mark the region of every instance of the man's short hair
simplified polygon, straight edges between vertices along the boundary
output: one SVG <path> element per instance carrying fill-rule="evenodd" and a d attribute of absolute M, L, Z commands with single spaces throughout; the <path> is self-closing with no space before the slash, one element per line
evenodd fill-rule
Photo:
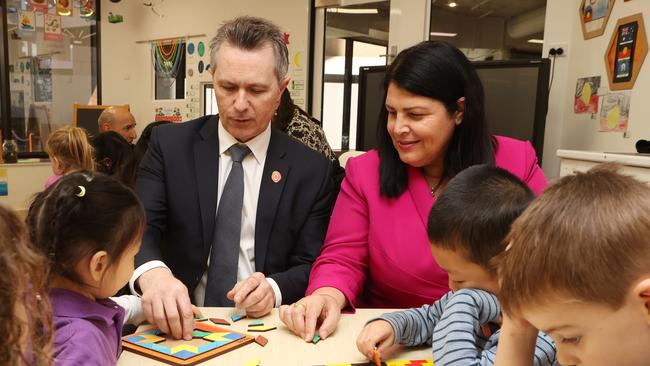
<path fill-rule="evenodd" d="M 275 72 L 279 83 L 287 75 L 288 67 L 288 50 L 284 40 L 283 33 L 278 26 L 267 20 L 262 18 L 249 16 L 241 16 L 226 22 L 221 25 L 216 34 L 210 41 L 210 48 L 211 66 L 214 70 L 216 66 L 216 54 L 223 43 L 225 42 L 234 47 L 245 50 L 255 50 L 264 46 L 268 43 L 273 49 L 275 57 Z"/>
<path fill-rule="evenodd" d="M 463 170 L 452 179 L 431 210 L 428 222 L 428 235 L 432 245 L 462 253 L 469 260 L 496 274 L 492 259 L 503 252 L 505 248 L 505 239 L 513 222 L 526 208 L 535 197 L 529 187 L 519 179 L 507 171 L 497 167 L 486 165 L 476 165 Z"/>
<path fill-rule="evenodd" d="M 559 298 L 605 304 L 617 309 L 622 306 L 630 287 L 641 275 L 650 273 L 650 188 L 645 184 L 631 177 L 618 173 L 618 165 L 607 164 L 593 168 L 587 172 L 564 177 L 550 187 L 516 220 L 508 237 L 510 247 L 499 261 L 499 274 L 502 282 L 499 297 L 507 312 L 517 314 L 531 306 L 543 306 L 546 301 L 553 301 Z"/>

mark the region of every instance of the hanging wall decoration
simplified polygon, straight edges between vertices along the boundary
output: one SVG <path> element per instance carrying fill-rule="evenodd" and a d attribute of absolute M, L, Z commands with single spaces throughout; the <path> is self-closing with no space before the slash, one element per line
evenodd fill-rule
<path fill-rule="evenodd" d="M 18 29 L 22 31 L 35 32 L 35 13 L 32 11 L 18 11 L 18 18 L 19 20 Z"/>
<path fill-rule="evenodd" d="M 627 131 L 629 115 L 631 94 L 628 90 L 627 92 L 612 93 L 605 95 L 602 104 L 600 118 L 600 132 L 623 132 Z"/>
<path fill-rule="evenodd" d="M 71 0 L 57 0 L 56 9 L 57 14 L 61 16 L 70 16 L 73 14 L 72 9 L 72 5 Z"/>
<path fill-rule="evenodd" d="M 579 15 L 584 39 L 588 39 L 602 35 L 604 32 L 610 15 L 615 2 L 615 0 L 582 0 L 579 9 Z"/>
<path fill-rule="evenodd" d="M 198 66 L 198 70 L 199 74 L 203 73 L 204 69 L 204 63 L 201 59 L 201 61 L 199 61 Z"/>
<path fill-rule="evenodd" d="M 177 39 L 173 39 L 167 42 L 159 41 L 152 44 L 152 54 L 156 75 L 160 77 L 175 80 L 179 72 L 182 56 L 181 54 L 182 46 L 184 42 Z"/>
<path fill-rule="evenodd" d="M 57 41 L 62 41 L 61 16 L 48 14 L 44 14 L 44 40 Z"/>
<path fill-rule="evenodd" d="M 195 48 L 194 43 L 190 42 L 187 47 L 187 51 L 189 55 L 190 55 L 194 54 Z"/>
<path fill-rule="evenodd" d="M 605 56 L 605 60 L 610 88 L 612 90 L 632 89 L 648 51 L 648 44 L 642 14 L 638 13 L 627 17 L 619 19 L 615 27 Z"/>
<path fill-rule="evenodd" d="M 201 41 L 198 43 L 197 52 L 200 58 L 201 57 L 204 55 L 205 49 L 204 43 Z"/>
<path fill-rule="evenodd" d="M 578 114 L 585 113 L 591 113 L 593 114 L 598 112 L 599 97 L 597 93 L 600 86 L 601 78 L 600 76 L 592 76 L 594 77 L 578 78 L 576 84 L 576 88 L 574 100 L 574 113 Z"/>
<path fill-rule="evenodd" d="M 82 0 L 82 6 L 80 7 L 80 11 L 79 13 L 80 17 L 88 19 L 92 18 L 95 14 L 95 9 L 94 0 Z M 83 5 L 83 1 L 85 1 L 85 5 Z"/>
<path fill-rule="evenodd" d="M 29 0 L 29 10 L 34 11 L 42 12 L 43 13 L 47 13 L 48 9 L 48 0 Z"/>

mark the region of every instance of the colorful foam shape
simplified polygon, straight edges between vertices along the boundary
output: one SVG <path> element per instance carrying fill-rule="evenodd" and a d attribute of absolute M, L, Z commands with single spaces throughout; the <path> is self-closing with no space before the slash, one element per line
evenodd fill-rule
<path fill-rule="evenodd" d="M 214 323 L 220 325 L 230 325 L 230 321 L 229 323 L 227 320 L 220 318 L 210 318 L 209 320 Z"/>
<path fill-rule="evenodd" d="M 164 354 L 171 355 L 171 350 L 167 347 L 154 343 L 139 343 L 138 345 Z"/>
<path fill-rule="evenodd" d="M 213 333 L 200 331 L 199 330 L 195 330 L 193 333 L 193 338 L 202 338 L 207 336 Z"/>
<path fill-rule="evenodd" d="M 227 334 L 223 337 L 233 341 L 240 339 L 244 337 L 244 335 L 235 333 L 229 333 Z"/>
<path fill-rule="evenodd" d="M 246 315 L 244 314 L 236 314 L 231 316 L 231 320 L 234 322 L 238 321 L 246 317 Z"/>
<path fill-rule="evenodd" d="M 223 328 L 219 328 L 214 326 L 207 322 L 198 322 L 200 323 L 195 323 L 194 328 L 195 330 L 199 330 L 212 333 L 217 332 L 223 332 Z"/>
<path fill-rule="evenodd" d="M 263 321 L 259 319 L 255 320 L 254 320 L 249 323 L 249 326 L 260 326 L 264 325 Z"/>
<path fill-rule="evenodd" d="M 318 334 L 314 334 L 314 336 L 312 340 L 313 345 L 314 344 L 318 343 L 321 339 L 319 335 Z"/>
<path fill-rule="evenodd" d="M 195 354 L 198 353 L 198 347 L 187 344 L 182 344 L 171 348 L 171 354 L 175 354 L 179 352 L 186 351 L 191 352 Z"/>
<path fill-rule="evenodd" d="M 135 336 L 129 336 L 131 337 L 124 338 L 124 340 L 131 343 L 136 343 L 145 340 L 145 338 L 141 336 L 133 335 Z"/>
<path fill-rule="evenodd" d="M 255 342 L 261 346 L 263 347 L 268 343 L 268 339 L 262 336 L 263 335 L 259 335 L 255 338 Z"/>
<path fill-rule="evenodd" d="M 246 362 L 244 366 L 259 366 L 260 364 L 260 360 L 258 359 L 254 359 Z"/>
<path fill-rule="evenodd" d="M 182 350 L 182 351 L 175 353 L 172 354 L 173 357 L 176 357 L 185 360 L 192 357 L 196 356 L 196 353 L 193 353 L 186 350 Z"/>
<path fill-rule="evenodd" d="M 166 340 L 164 339 L 166 338 L 156 335 L 151 334 L 149 335 L 144 335 L 142 336 L 147 343 L 158 343 Z"/>
<path fill-rule="evenodd" d="M 249 326 L 248 331 L 253 332 L 264 332 L 277 329 L 277 327 L 273 326 L 256 326 L 254 327 L 250 327 Z"/>
<path fill-rule="evenodd" d="M 222 341 L 229 342 L 233 340 L 231 339 L 226 337 L 226 336 L 231 333 L 220 332 L 216 332 L 218 333 L 211 333 L 210 335 L 203 337 L 203 339 L 211 341 Z"/>
<path fill-rule="evenodd" d="M 211 350 L 226 344 L 226 342 L 212 342 L 199 346 L 198 349 L 199 353 L 203 353 Z"/>

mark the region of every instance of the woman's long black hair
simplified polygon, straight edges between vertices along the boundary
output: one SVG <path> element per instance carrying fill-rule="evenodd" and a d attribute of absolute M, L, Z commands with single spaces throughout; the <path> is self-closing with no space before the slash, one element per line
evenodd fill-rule
<path fill-rule="evenodd" d="M 445 156 L 444 167 L 445 174 L 450 177 L 470 166 L 478 164 L 494 164 L 494 153 L 497 141 L 489 136 L 485 123 L 484 96 L 482 84 L 474 68 L 464 54 L 455 47 L 447 43 L 438 41 L 425 41 L 401 51 L 388 69 L 384 82 L 384 104 L 388 87 L 392 83 L 414 94 L 434 99 L 443 103 L 450 115 L 458 110 L 457 103 L 462 96 L 466 99 L 462 123 L 455 128 Z M 387 130 L 387 111 L 383 107 L 380 113 L 377 133 L 380 162 L 380 186 L 381 194 L 390 197 L 398 197 L 404 192 L 408 184 L 407 165 L 401 161 Z"/>

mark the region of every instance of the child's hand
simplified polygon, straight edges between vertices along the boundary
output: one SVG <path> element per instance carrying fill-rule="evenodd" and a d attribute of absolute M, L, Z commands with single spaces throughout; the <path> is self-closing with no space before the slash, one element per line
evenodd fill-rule
<path fill-rule="evenodd" d="M 377 347 L 380 357 L 383 351 L 394 344 L 394 331 L 390 323 L 384 320 L 376 320 L 366 325 L 357 338 L 357 346 L 359 351 L 371 361 L 373 358 L 373 350 Z"/>

